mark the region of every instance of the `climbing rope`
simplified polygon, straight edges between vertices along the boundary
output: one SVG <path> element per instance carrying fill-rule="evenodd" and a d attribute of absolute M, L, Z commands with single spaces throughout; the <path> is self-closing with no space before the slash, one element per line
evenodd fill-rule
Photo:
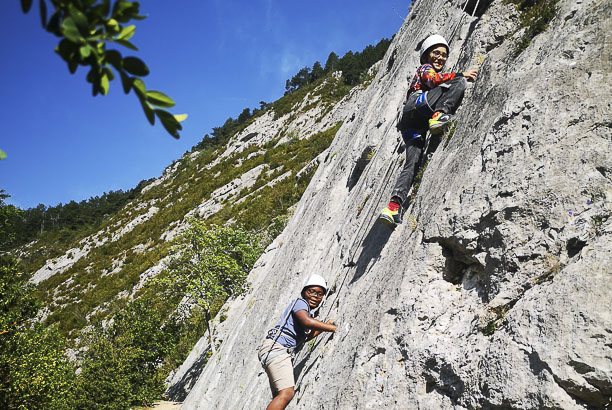
<path fill-rule="evenodd" d="M 466 13 L 465 12 L 466 9 L 469 2 L 469 0 L 466 0 L 464 6 L 463 5 L 461 16 L 459 20 L 451 32 L 451 35 L 449 41 L 449 45 L 451 44 L 457 31 L 461 25 L 464 17 Z M 474 13 L 476 9 L 475 7 L 474 11 Z M 473 18 L 473 13 L 472 16 Z"/>
<path fill-rule="evenodd" d="M 465 10 L 470 0 L 466 0 L 466 2 L 464 6 L 463 7 L 461 17 L 458 22 L 455 26 L 450 37 L 449 44 L 450 45 L 454 39 L 457 29 L 460 27 L 464 17 L 466 16 Z M 474 8 L 470 16 L 473 21 L 474 17 L 479 5 L 480 1 L 481 0 L 477 0 Z M 459 55 L 457 59 L 453 65 L 451 72 L 454 72 L 457 64 L 459 62 L 461 55 Z"/>

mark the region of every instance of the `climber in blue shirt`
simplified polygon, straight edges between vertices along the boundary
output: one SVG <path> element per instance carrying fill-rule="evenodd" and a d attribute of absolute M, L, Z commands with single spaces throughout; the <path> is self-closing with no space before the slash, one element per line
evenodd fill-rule
<path fill-rule="evenodd" d="M 308 279 L 301 292 L 301 297 L 289 305 L 285 310 L 281 319 L 274 328 L 269 331 L 266 338 L 258 350 L 258 357 L 268 376 L 273 397 L 266 410 L 284 409 L 292 399 L 294 394 L 295 379 L 293 371 L 292 354 L 295 348 L 325 331 L 334 332 L 337 327 L 332 319 L 325 322 L 312 318 L 311 309 L 318 308 L 327 290 L 327 285 L 324 279 L 319 275 L 313 274 Z"/>

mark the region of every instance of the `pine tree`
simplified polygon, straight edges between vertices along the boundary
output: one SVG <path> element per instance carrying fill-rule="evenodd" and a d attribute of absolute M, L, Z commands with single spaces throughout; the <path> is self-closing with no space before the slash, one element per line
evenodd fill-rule
<path fill-rule="evenodd" d="M 321 78 L 325 75 L 325 72 L 319 61 L 316 61 L 313 66 L 312 70 L 310 74 L 310 78 L 309 82 L 311 83 Z"/>
<path fill-rule="evenodd" d="M 329 55 L 325 65 L 324 71 L 326 75 L 327 74 L 334 71 L 338 69 L 338 63 L 339 59 L 337 55 L 337 54 L 332 51 Z"/>

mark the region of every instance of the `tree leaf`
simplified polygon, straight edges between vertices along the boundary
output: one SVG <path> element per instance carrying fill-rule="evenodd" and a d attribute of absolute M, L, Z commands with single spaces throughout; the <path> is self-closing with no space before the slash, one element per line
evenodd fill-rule
<path fill-rule="evenodd" d="M 110 63 L 117 71 L 121 71 L 122 69 L 122 55 L 116 50 L 112 50 L 112 49 L 106 51 L 106 61 Z"/>
<path fill-rule="evenodd" d="M 139 76 L 145 76 L 149 74 L 149 70 L 145 63 L 140 59 L 136 57 L 125 57 L 123 60 L 123 66 L 125 70 L 131 74 Z"/>
<path fill-rule="evenodd" d="M 137 78 L 134 78 L 132 82 L 132 86 L 140 99 L 146 101 L 146 87 L 143 81 Z"/>
<path fill-rule="evenodd" d="M 40 13 L 41 21 L 43 28 L 46 28 L 47 22 L 47 8 L 45 0 L 40 0 L 39 3 Z"/>
<path fill-rule="evenodd" d="M 109 81 L 113 81 L 115 77 L 115 76 L 112 70 L 108 67 L 104 67 L 103 70 L 103 71 L 106 75 L 108 77 Z"/>
<path fill-rule="evenodd" d="M 113 10 L 113 16 L 122 14 L 125 10 L 131 7 L 131 3 L 127 1 L 122 0 L 118 0 L 114 5 Z"/>
<path fill-rule="evenodd" d="M 89 45 L 92 46 L 92 53 L 98 66 L 105 66 L 106 64 L 106 59 L 105 55 L 106 53 L 105 46 L 105 42 L 101 41 L 96 43 L 95 41 L 88 41 Z"/>
<path fill-rule="evenodd" d="M 21 0 L 21 6 L 24 13 L 28 13 L 32 5 L 32 0 Z"/>
<path fill-rule="evenodd" d="M 106 25 L 108 31 L 112 33 L 116 33 L 120 31 L 120 27 L 118 22 L 114 18 L 110 18 L 112 19 L 107 20 Z"/>
<path fill-rule="evenodd" d="M 0 150 L 0 160 L 5 159 L 6 159 L 7 155 L 6 154 L 3 150 Z"/>
<path fill-rule="evenodd" d="M 148 120 L 151 125 L 154 125 L 155 121 L 155 112 L 152 106 L 144 99 L 139 97 L 143 110 Z"/>
<path fill-rule="evenodd" d="M 84 33 L 88 32 L 88 21 L 86 16 L 71 3 L 68 6 L 68 11 L 74 22 L 80 31 Z"/>
<path fill-rule="evenodd" d="M 55 50 L 67 63 L 73 61 L 74 54 L 76 53 L 78 46 L 66 39 L 62 39 L 58 45 Z"/>
<path fill-rule="evenodd" d="M 114 5 L 112 14 L 114 18 L 121 22 L 128 22 L 134 16 L 136 16 L 139 10 L 139 2 L 134 2 L 119 0 Z"/>
<path fill-rule="evenodd" d="M 59 10 L 56 10 L 51 16 L 48 23 L 46 27 L 46 30 L 59 36 L 61 36 L 60 24 L 61 20 L 61 14 Z"/>
<path fill-rule="evenodd" d="M 104 73 L 101 78 L 100 81 L 100 85 L 101 91 L 103 95 L 107 95 L 109 88 L 109 79 L 106 73 Z"/>
<path fill-rule="evenodd" d="M 87 75 L 86 76 L 86 81 L 93 84 L 97 82 L 97 78 L 98 74 L 94 67 L 91 67 Z"/>
<path fill-rule="evenodd" d="M 65 38 L 69 40 L 74 43 L 79 43 L 84 40 L 79 31 L 74 21 L 71 17 L 66 17 L 62 23 L 61 27 L 61 31 Z"/>
<path fill-rule="evenodd" d="M 175 138 L 178 139 L 180 138 L 178 131 L 182 129 L 182 125 L 178 122 L 172 114 L 164 110 L 156 109 L 155 113 L 161 121 L 163 125 L 167 132 Z"/>
<path fill-rule="evenodd" d="M 93 49 L 92 48 L 89 44 L 84 45 L 79 48 L 80 55 L 83 60 L 89 57 L 90 56 Z"/>
<path fill-rule="evenodd" d="M 72 60 L 67 62 L 68 64 L 69 72 L 72 74 L 74 74 L 76 71 L 78 67 L 78 63 L 75 61 Z"/>
<path fill-rule="evenodd" d="M 135 51 L 138 51 L 138 48 L 127 40 L 115 39 L 109 39 L 125 47 Z"/>
<path fill-rule="evenodd" d="M 152 90 L 146 92 L 146 96 L 148 101 L 152 104 L 160 107 L 169 108 L 174 107 L 175 103 L 172 99 L 165 94 L 159 91 Z"/>
<path fill-rule="evenodd" d="M 178 114 L 174 115 L 175 118 L 179 123 L 185 121 L 187 119 L 188 115 L 186 114 Z"/>
<path fill-rule="evenodd" d="M 132 78 L 127 75 L 123 70 L 118 70 L 120 74 L 121 79 L 123 88 L 125 94 L 128 94 L 130 90 L 132 87 Z"/>
<path fill-rule="evenodd" d="M 135 33 L 136 27 L 135 25 L 131 25 L 122 29 L 118 36 L 117 35 L 117 39 L 122 40 L 129 40 Z"/>
<path fill-rule="evenodd" d="M 103 93 L 102 82 L 102 74 L 98 68 L 92 66 L 85 79 L 92 84 L 92 93 L 94 97 L 99 93 Z"/>

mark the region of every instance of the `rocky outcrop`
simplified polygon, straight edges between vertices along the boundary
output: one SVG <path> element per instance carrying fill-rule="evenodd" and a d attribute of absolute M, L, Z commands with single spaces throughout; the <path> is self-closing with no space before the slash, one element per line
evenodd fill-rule
<path fill-rule="evenodd" d="M 609 27 L 612 4 L 603 0 L 561 1 L 547 31 L 535 37 L 523 52 L 514 57 L 515 44 L 521 35 L 514 6 L 499 1 L 468 4 L 465 10 L 442 0 L 420 0 L 398 32 L 372 84 L 353 102 L 354 120 L 344 124 L 324 157 L 285 231 L 271 245 L 251 273 L 252 290 L 245 298 L 228 302 L 225 321 L 217 326 L 219 351 L 206 362 L 208 348 L 205 336 L 170 383 L 169 395 L 184 401 L 183 409 L 262 409 L 271 399 L 267 379 L 255 357 L 258 344 L 311 272 L 325 275 L 331 286 L 318 318 L 335 318 L 341 326 L 333 336 L 328 334 L 303 347 L 295 359 L 297 386 L 291 408 L 550 409 L 603 408 L 611 404 L 612 390 L 612 262 L 611 184 L 612 148 L 610 105 L 610 47 L 604 32 Z M 456 28 L 449 65 L 463 70 L 481 63 L 478 79 L 465 97 L 454 133 L 434 152 L 403 224 L 393 231 L 375 221 L 386 202 L 402 163 L 402 144 L 394 122 L 417 62 L 418 41 L 434 31 L 449 37 Z"/>

